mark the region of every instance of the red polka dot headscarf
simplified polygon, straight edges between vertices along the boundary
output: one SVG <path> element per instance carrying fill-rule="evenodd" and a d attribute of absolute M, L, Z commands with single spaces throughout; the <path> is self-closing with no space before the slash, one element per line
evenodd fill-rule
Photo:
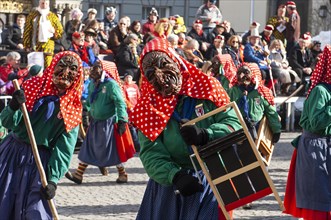
<path fill-rule="evenodd" d="M 265 86 L 264 87 L 263 82 L 261 72 L 257 64 L 255 63 L 242 63 L 239 67 L 238 65 L 238 69 L 242 66 L 246 66 L 250 69 L 252 74 L 251 81 L 253 84 L 257 85 L 257 89 L 259 94 L 260 94 L 267 100 L 269 104 L 274 105 L 274 97 L 271 90 Z M 237 77 L 234 77 L 231 83 L 233 87 L 234 86 L 238 84 Z"/>
<path fill-rule="evenodd" d="M 229 103 L 229 97 L 217 79 L 214 78 L 205 74 L 194 66 L 176 54 L 165 39 L 160 38 L 156 38 L 147 43 L 141 55 L 140 63 L 142 63 L 145 55 L 150 52 L 157 51 L 165 53 L 176 62 L 178 66 L 182 69 L 181 73 L 182 77 L 182 87 L 178 95 L 185 95 L 193 98 L 211 100 L 217 107 L 221 107 Z M 141 67 L 142 76 L 141 93 L 141 97 L 138 101 L 138 103 L 130 114 L 130 121 L 148 138 L 153 141 L 161 134 L 170 118 L 177 104 L 178 98 L 176 95 L 164 98 L 159 92 L 157 92 L 144 75 L 142 68 Z"/>
<path fill-rule="evenodd" d="M 55 67 L 61 58 L 68 55 L 75 57 L 78 61 L 78 73 L 74 82 L 64 95 L 60 96 L 60 111 L 62 115 L 64 122 L 67 133 L 68 132 L 80 124 L 82 119 L 82 107 L 81 100 L 83 85 L 83 75 L 82 62 L 80 58 L 75 52 L 68 51 L 58 53 L 54 56 L 50 65 L 44 72 L 41 77 L 33 77 L 22 84 L 22 89 L 23 87 L 25 93 L 27 110 L 31 112 L 36 101 L 45 96 L 58 95 L 58 91 L 54 84 L 52 80 L 52 76 L 54 72 Z"/>
<path fill-rule="evenodd" d="M 324 49 L 322 55 L 321 53 L 320 58 L 311 76 L 311 85 L 308 91 L 307 98 L 314 87 L 319 83 L 325 82 L 323 83 L 331 84 L 331 45 L 326 45 Z"/>
<path fill-rule="evenodd" d="M 236 76 L 237 68 L 234 63 L 231 57 L 231 55 L 227 54 L 220 54 L 216 56 L 218 60 L 219 60 L 223 67 L 224 72 L 224 76 L 229 80 L 230 83 Z"/>

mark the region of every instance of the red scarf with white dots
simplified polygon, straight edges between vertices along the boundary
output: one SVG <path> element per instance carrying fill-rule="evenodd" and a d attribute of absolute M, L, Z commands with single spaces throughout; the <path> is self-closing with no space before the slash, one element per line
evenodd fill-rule
<path fill-rule="evenodd" d="M 308 91 L 307 98 L 314 87 L 319 83 L 325 82 L 323 83 L 331 84 L 331 45 L 326 45 L 324 49 L 322 55 L 321 53 L 320 58 L 311 76 L 311 85 Z"/>
<path fill-rule="evenodd" d="M 217 79 L 207 75 L 185 60 L 180 58 L 173 50 L 165 39 L 156 38 L 147 43 L 142 53 L 140 60 L 141 63 L 147 53 L 154 51 L 159 51 L 165 53 L 176 62 L 182 71 L 181 70 L 182 78 L 182 88 L 178 95 L 185 95 L 193 98 L 209 100 L 213 102 L 217 107 L 221 107 L 229 103 L 229 97 Z M 148 138 L 153 141 L 160 135 L 165 128 L 177 104 L 178 99 L 177 95 L 170 96 L 165 98 L 160 95 L 148 81 L 144 75 L 142 68 L 141 67 L 142 76 L 141 93 L 141 97 L 138 101 L 138 103 L 130 114 L 130 121 Z"/>
<path fill-rule="evenodd" d="M 57 54 L 53 57 L 52 61 L 49 67 L 46 69 L 41 77 L 36 76 L 26 81 L 22 85 L 22 89 L 23 87 L 25 93 L 27 110 L 31 112 L 36 101 L 45 96 L 58 95 L 58 91 L 54 84 L 52 80 L 52 76 L 54 72 L 54 68 L 62 57 L 67 55 L 74 56 L 78 61 L 79 66 L 78 69 L 78 74 L 74 82 L 70 88 L 66 90 L 65 94 L 60 97 L 60 117 L 63 118 L 66 130 L 68 132 L 80 124 L 82 119 L 82 109 L 81 98 L 83 86 L 83 77 L 82 62 L 80 58 L 76 53 L 70 51 L 66 51 Z"/>

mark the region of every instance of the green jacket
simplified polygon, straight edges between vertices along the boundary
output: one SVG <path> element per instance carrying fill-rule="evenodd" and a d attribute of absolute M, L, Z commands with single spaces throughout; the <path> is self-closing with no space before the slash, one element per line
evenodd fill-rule
<path fill-rule="evenodd" d="M 258 122 L 262 119 L 264 115 L 265 115 L 269 123 L 270 129 L 271 129 L 273 133 L 280 133 L 281 131 L 281 124 L 279 120 L 279 116 L 276 110 L 275 106 L 271 105 L 263 96 L 259 94 L 257 90 L 252 90 L 254 91 L 249 92 L 247 96 L 248 103 L 249 107 L 249 115 L 252 120 L 257 123 Z M 235 101 L 239 107 L 239 104 L 240 100 L 243 95 L 243 93 L 238 86 L 235 86 L 231 88 L 230 87 L 229 94 L 231 101 Z M 240 109 L 241 113 L 243 116 L 245 115 L 243 109 Z"/>
<path fill-rule="evenodd" d="M 299 124 L 305 130 L 317 134 L 324 136 L 330 136 L 331 134 L 331 94 L 329 90 L 323 85 L 319 83 L 310 93 L 308 99 L 305 100 L 303 110 Z"/>
<path fill-rule="evenodd" d="M 91 96 L 95 89 L 95 84 L 93 80 L 90 83 L 88 89 L 88 95 L 86 104 L 87 108 L 90 112 L 91 116 L 96 120 L 105 120 L 115 115 L 116 115 L 116 121 L 121 120 L 126 122 L 128 121 L 128 117 L 126 109 L 126 105 L 124 99 L 121 89 L 115 80 L 111 79 L 102 83 L 101 83 L 98 89 L 99 90 L 92 104 L 91 102 Z"/>
<path fill-rule="evenodd" d="M 138 135 L 141 147 L 140 158 L 146 171 L 150 178 L 163 185 L 171 185 L 175 174 L 182 168 L 194 168 L 189 157 L 191 153 L 190 150 L 191 147 L 186 145 L 180 134 L 180 126 L 178 122 L 171 118 L 168 122 L 164 130 L 154 142 L 150 140 L 139 131 Z M 228 126 L 230 126 L 235 130 L 241 129 L 240 123 L 233 109 L 230 109 L 225 112 L 221 112 L 196 123 L 197 126 L 201 128 L 206 128 L 209 136 L 210 141 L 224 136 L 231 133 Z M 210 100 L 197 100 L 196 105 L 202 104 L 203 108 L 205 114 L 217 108 Z M 176 109 L 181 113 L 182 102 L 178 102 Z M 196 113 L 193 113 L 191 120 L 197 117 Z"/>
<path fill-rule="evenodd" d="M 77 139 L 79 128 L 78 126 L 69 132 L 66 132 L 64 122 L 62 118 L 60 119 L 57 117 L 60 110 L 59 107 L 59 102 L 56 102 L 53 114 L 46 123 L 44 122 L 47 111 L 47 105 L 42 105 L 39 109 L 37 114 L 29 114 L 31 125 L 35 136 L 36 144 L 45 146 L 47 148 L 52 149 L 51 157 L 48 162 L 46 172 L 48 181 L 51 181 L 57 183 L 62 176 L 66 173 L 69 167 L 72 157 Z M 22 112 L 20 110 L 14 111 L 7 105 L 1 113 L 0 118 L 4 127 L 12 130 L 19 139 L 26 143 L 30 143 L 28 134 L 25 125 Z"/>

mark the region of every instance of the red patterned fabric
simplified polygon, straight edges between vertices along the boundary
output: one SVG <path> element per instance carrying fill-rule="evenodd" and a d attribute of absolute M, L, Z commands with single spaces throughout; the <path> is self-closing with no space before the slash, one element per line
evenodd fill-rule
<path fill-rule="evenodd" d="M 231 83 L 234 78 L 236 78 L 237 67 L 235 65 L 231 57 L 231 55 L 227 54 L 220 54 L 218 55 L 217 56 L 218 60 L 219 60 L 223 67 L 224 72 L 224 76 L 229 80 L 230 84 L 229 86 L 231 87 Z"/>
<path fill-rule="evenodd" d="M 172 49 L 166 40 L 160 38 L 156 38 L 147 43 L 142 53 L 140 61 L 142 61 L 147 53 L 154 51 L 159 51 L 165 53 L 175 61 L 182 71 L 182 87 L 179 94 L 199 99 L 206 99 L 212 101 L 216 106 L 220 107 L 229 103 L 229 97 L 217 79 L 207 75 L 185 60 L 181 59 Z M 141 67 L 142 76 L 141 97 L 138 101 L 138 103 L 132 111 L 130 115 L 130 121 L 147 137 L 152 141 L 153 141 L 161 134 L 170 118 L 176 106 L 178 99 L 179 98 L 175 95 L 165 98 L 160 95 L 148 81 L 144 75 L 142 68 Z"/>
<path fill-rule="evenodd" d="M 311 85 L 308 91 L 307 98 L 314 87 L 319 83 L 325 82 L 323 83 L 331 84 L 331 45 L 326 45 L 324 49 L 322 54 L 320 55 L 320 59 L 317 64 L 311 76 Z"/>
<path fill-rule="evenodd" d="M 253 63 L 242 63 L 238 68 L 243 65 L 248 66 L 252 73 L 252 77 L 251 82 L 256 85 L 258 85 L 257 89 L 259 93 L 260 94 L 267 100 L 269 104 L 274 105 L 274 97 L 271 90 L 265 86 L 263 85 L 262 76 L 259 68 L 257 64 Z M 238 84 L 237 77 L 234 77 L 232 81 L 232 86 L 234 86 Z"/>
<path fill-rule="evenodd" d="M 52 77 L 55 67 L 61 58 L 67 55 L 74 56 L 78 61 L 79 65 L 78 70 L 78 74 L 72 86 L 68 89 L 64 95 L 60 96 L 60 109 L 64 122 L 67 132 L 74 128 L 80 124 L 82 119 L 82 109 L 81 98 L 83 86 L 83 77 L 82 62 L 80 58 L 76 53 L 69 51 L 65 51 L 55 55 L 49 67 L 44 71 L 43 76 L 39 77 L 33 77 L 22 84 L 26 97 L 26 102 L 27 110 L 31 112 L 36 101 L 42 97 L 52 95 L 58 95 L 58 91 L 54 84 L 53 85 Z"/>

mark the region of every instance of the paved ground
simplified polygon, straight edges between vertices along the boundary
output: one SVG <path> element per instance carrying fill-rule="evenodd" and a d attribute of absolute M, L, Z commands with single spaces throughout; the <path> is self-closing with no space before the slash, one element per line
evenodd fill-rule
<path fill-rule="evenodd" d="M 84 181 L 82 185 L 77 185 L 64 178 L 59 183 L 56 199 L 57 209 L 61 219 L 74 220 L 78 219 L 95 220 L 102 220 L 135 219 L 139 206 L 141 202 L 148 178 L 138 157 L 134 157 L 126 163 L 127 171 L 129 174 L 129 183 L 121 185 L 115 183 L 117 176 L 115 167 L 110 168 L 110 176 L 101 176 L 97 167 L 92 166 L 88 167 L 84 177 Z M 281 140 L 277 143 L 269 170 L 270 175 L 282 199 L 283 200 L 289 162 L 293 149 L 289 143 L 299 133 L 282 133 Z M 255 219 L 259 220 L 266 219 L 294 220 L 289 216 L 281 213 L 278 204 L 273 196 L 267 196 L 253 203 L 254 207 L 252 210 L 244 210 L 241 208 L 236 209 L 234 213 L 234 219 Z M 75 155 L 70 167 L 72 172 L 78 165 L 77 155 Z"/>

